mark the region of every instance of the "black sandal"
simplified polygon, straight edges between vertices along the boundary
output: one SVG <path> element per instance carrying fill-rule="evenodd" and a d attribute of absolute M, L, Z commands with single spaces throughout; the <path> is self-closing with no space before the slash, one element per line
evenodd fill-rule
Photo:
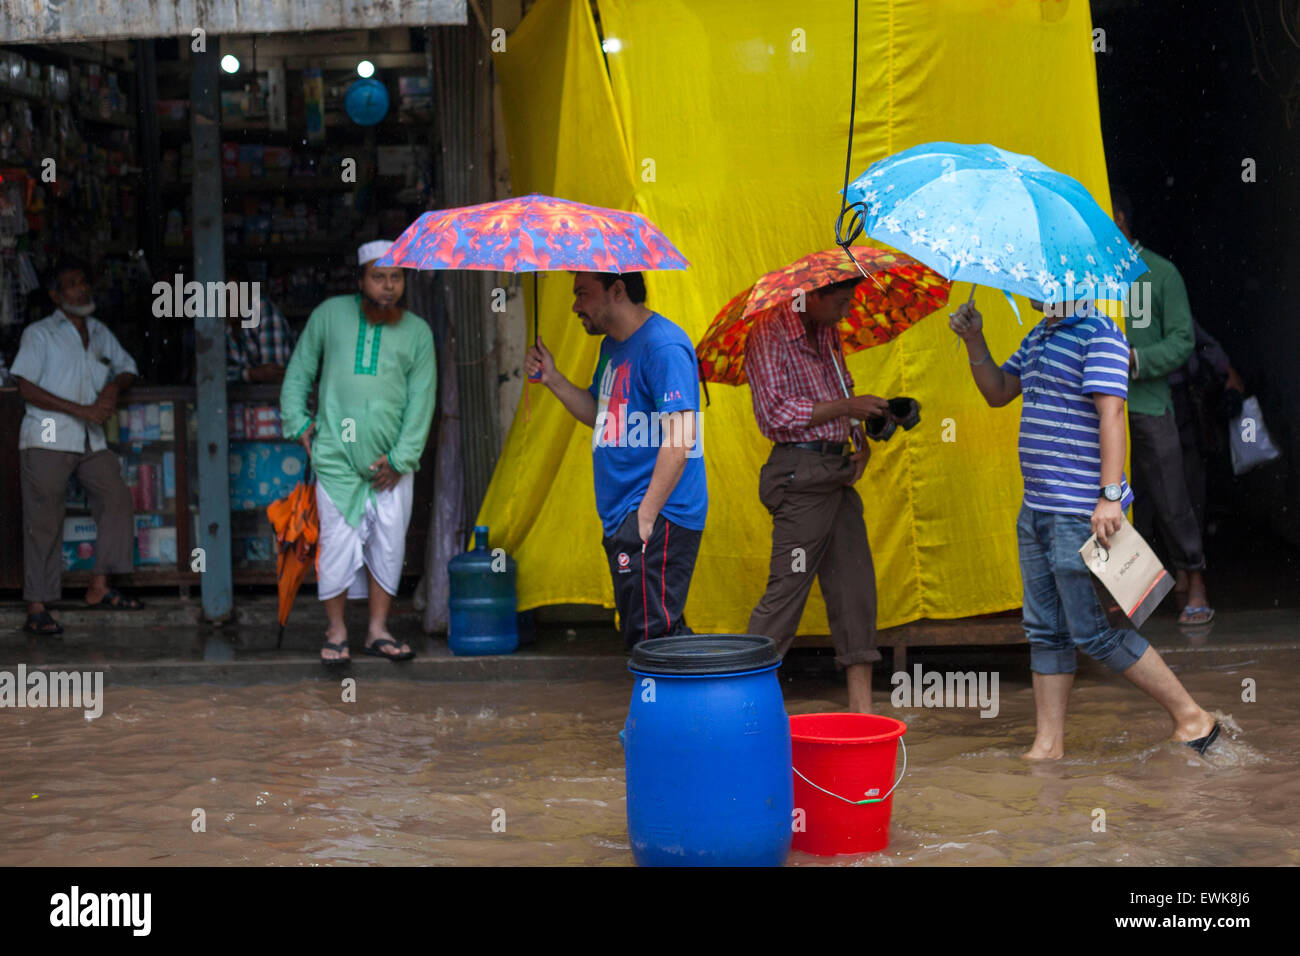
<path fill-rule="evenodd" d="M 62 634 L 64 630 L 50 615 L 46 610 L 37 613 L 28 615 L 23 630 L 28 633 L 39 635 L 50 636 Z"/>
<path fill-rule="evenodd" d="M 143 609 L 144 605 L 136 599 L 124 596 L 114 588 L 110 588 L 99 602 L 92 604 L 87 603 L 86 608 L 93 610 L 134 611 Z"/>
<path fill-rule="evenodd" d="M 345 652 L 349 652 L 349 656 L 342 656 L 332 659 L 327 659 L 321 656 L 321 663 L 328 669 L 341 668 L 352 663 L 349 650 L 348 642 L 346 639 L 342 642 L 332 642 L 327 640 L 322 647 L 322 652 L 327 648 L 332 649 L 337 653 L 341 655 Z"/>
<path fill-rule="evenodd" d="M 363 646 L 362 652 L 367 655 L 385 658 L 394 661 L 405 661 L 414 658 L 415 654 L 414 650 L 409 650 L 405 653 L 398 653 L 394 654 L 386 653 L 378 648 L 389 647 L 400 648 L 401 644 L 389 638 L 380 638 L 369 644 Z"/>

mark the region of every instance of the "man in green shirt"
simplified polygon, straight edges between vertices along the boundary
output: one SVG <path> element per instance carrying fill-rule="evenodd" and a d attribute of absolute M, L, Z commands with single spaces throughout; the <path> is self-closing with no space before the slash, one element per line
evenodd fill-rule
<path fill-rule="evenodd" d="M 398 589 L 412 504 L 413 477 L 428 438 L 436 396 L 436 365 L 432 333 L 426 321 L 402 308 L 404 274 L 401 268 L 376 268 L 373 264 L 392 243 L 380 241 L 363 244 L 358 253 L 360 294 L 331 297 L 313 311 L 286 370 L 280 396 L 284 435 L 300 440 L 308 451 L 315 474 L 320 533 L 316 566 L 319 597 L 325 605 L 330 624 L 320 659 L 329 666 L 349 661 L 344 613 L 347 598 L 369 598 L 370 620 L 364 653 L 400 661 L 415 656 L 409 645 L 396 643 L 385 626 L 392 599 Z M 306 401 L 319 374 L 317 415 L 309 416 Z"/>
<path fill-rule="evenodd" d="M 1169 549 L 1171 560 L 1187 600 L 1178 617 L 1181 625 L 1203 625 L 1213 619 L 1214 611 L 1209 605 L 1204 578 L 1205 561 L 1201 535 L 1185 479 L 1181 446 L 1167 376 L 1187 362 L 1196 343 L 1193 322 L 1184 281 L 1173 263 L 1145 248 L 1134 238 L 1132 204 L 1123 192 L 1111 191 L 1115 223 L 1138 252 L 1150 271 L 1132 284 L 1128 308 L 1127 336 L 1131 347 L 1128 404 L 1135 491 L 1135 525 L 1149 538 L 1152 526 L 1158 527 Z"/>

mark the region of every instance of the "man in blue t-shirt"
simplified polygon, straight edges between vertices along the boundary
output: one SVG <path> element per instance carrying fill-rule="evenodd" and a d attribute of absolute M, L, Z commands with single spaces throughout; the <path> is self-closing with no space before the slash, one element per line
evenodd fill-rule
<path fill-rule="evenodd" d="M 575 418 L 593 428 L 593 467 L 597 510 L 601 519 L 620 621 L 627 648 L 644 639 L 693 633 L 684 623 L 683 612 L 707 511 L 707 488 L 698 418 L 699 394 L 698 367 L 691 341 L 677 325 L 645 306 L 645 283 L 641 273 L 576 273 L 573 308 L 589 335 L 604 335 L 592 384 L 584 390 L 556 370 L 552 356 L 539 339 L 528 352 L 525 364 L 528 374 L 550 389 Z"/>
<path fill-rule="evenodd" d="M 1116 325 L 1085 300 L 1055 304 L 1005 364 L 997 366 L 982 333 L 982 317 L 972 302 L 965 302 L 953 315 L 949 326 L 965 342 L 975 383 L 990 407 L 1004 406 L 1023 394 L 1019 449 L 1025 494 L 1017 526 L 1024 594 L 1023 617 L 1028 642 L 1037 718 L 1037 735 L 1026 759 L 1060 759 L 1063 753 L 1066 708 L 1076 666 L 1076 647 L 1125 677 L 1163 706 L 1173 719 L 1173 738 L 1203 753 L 1219 735 L 1219 723 L 1195 702 L 1153 647 L 1135 631 L 1111 628 L 1093 589 L 1080 549 L 1093 533 L 1104 548 L 1124 522 L 1123 510 L 1133 499 L 1123 473 L 1125 450 L 1125 405 L 1129 372 L 1129 345 Z"/>

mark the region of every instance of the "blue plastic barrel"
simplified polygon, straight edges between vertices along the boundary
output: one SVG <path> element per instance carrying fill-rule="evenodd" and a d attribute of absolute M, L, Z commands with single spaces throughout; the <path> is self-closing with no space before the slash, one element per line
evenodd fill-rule
<path fill-rule="evenodd" d="M 513 653 L 518 648 L 516 581 L 516 563 L 499 548 L 495 554 L 489 547 L 489 529 L 485 526 L 475 526 L 474 549 L 450 559 L 448 566 L 450 579 L 449 618 L 449 644 L 453 653 L 459 656 Z"/>
<path fill-rule="evenodd" d="M 628 826 L 632 851 L 638 865 L 697 866 L 782 866 L 792 842 L 793 787 L 790 729 L 777 674 L 780 662 L 774 643 L 766 637 L 743 635 L 699 635 L 648 640 L 635 645 L 628 667 L 637 677 L 622 738 L 625 750 Z"/>

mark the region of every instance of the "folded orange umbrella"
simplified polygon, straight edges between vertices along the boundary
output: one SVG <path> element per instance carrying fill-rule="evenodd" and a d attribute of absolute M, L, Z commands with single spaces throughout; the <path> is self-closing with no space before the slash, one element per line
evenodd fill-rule
<path fill-rule="evenodd" d="M 269 505 L 267 513 L 277 538 L 278 549 L 277 574 L 279 601 L 278 610 L 279 630 L 277 649 L 281 644 L 285 627 L 297 593 L 305 576 L 307 568 L 313 564 L 319 537 L 319 527 L 314 482 L 299 482 L 288 496 Z"/>

